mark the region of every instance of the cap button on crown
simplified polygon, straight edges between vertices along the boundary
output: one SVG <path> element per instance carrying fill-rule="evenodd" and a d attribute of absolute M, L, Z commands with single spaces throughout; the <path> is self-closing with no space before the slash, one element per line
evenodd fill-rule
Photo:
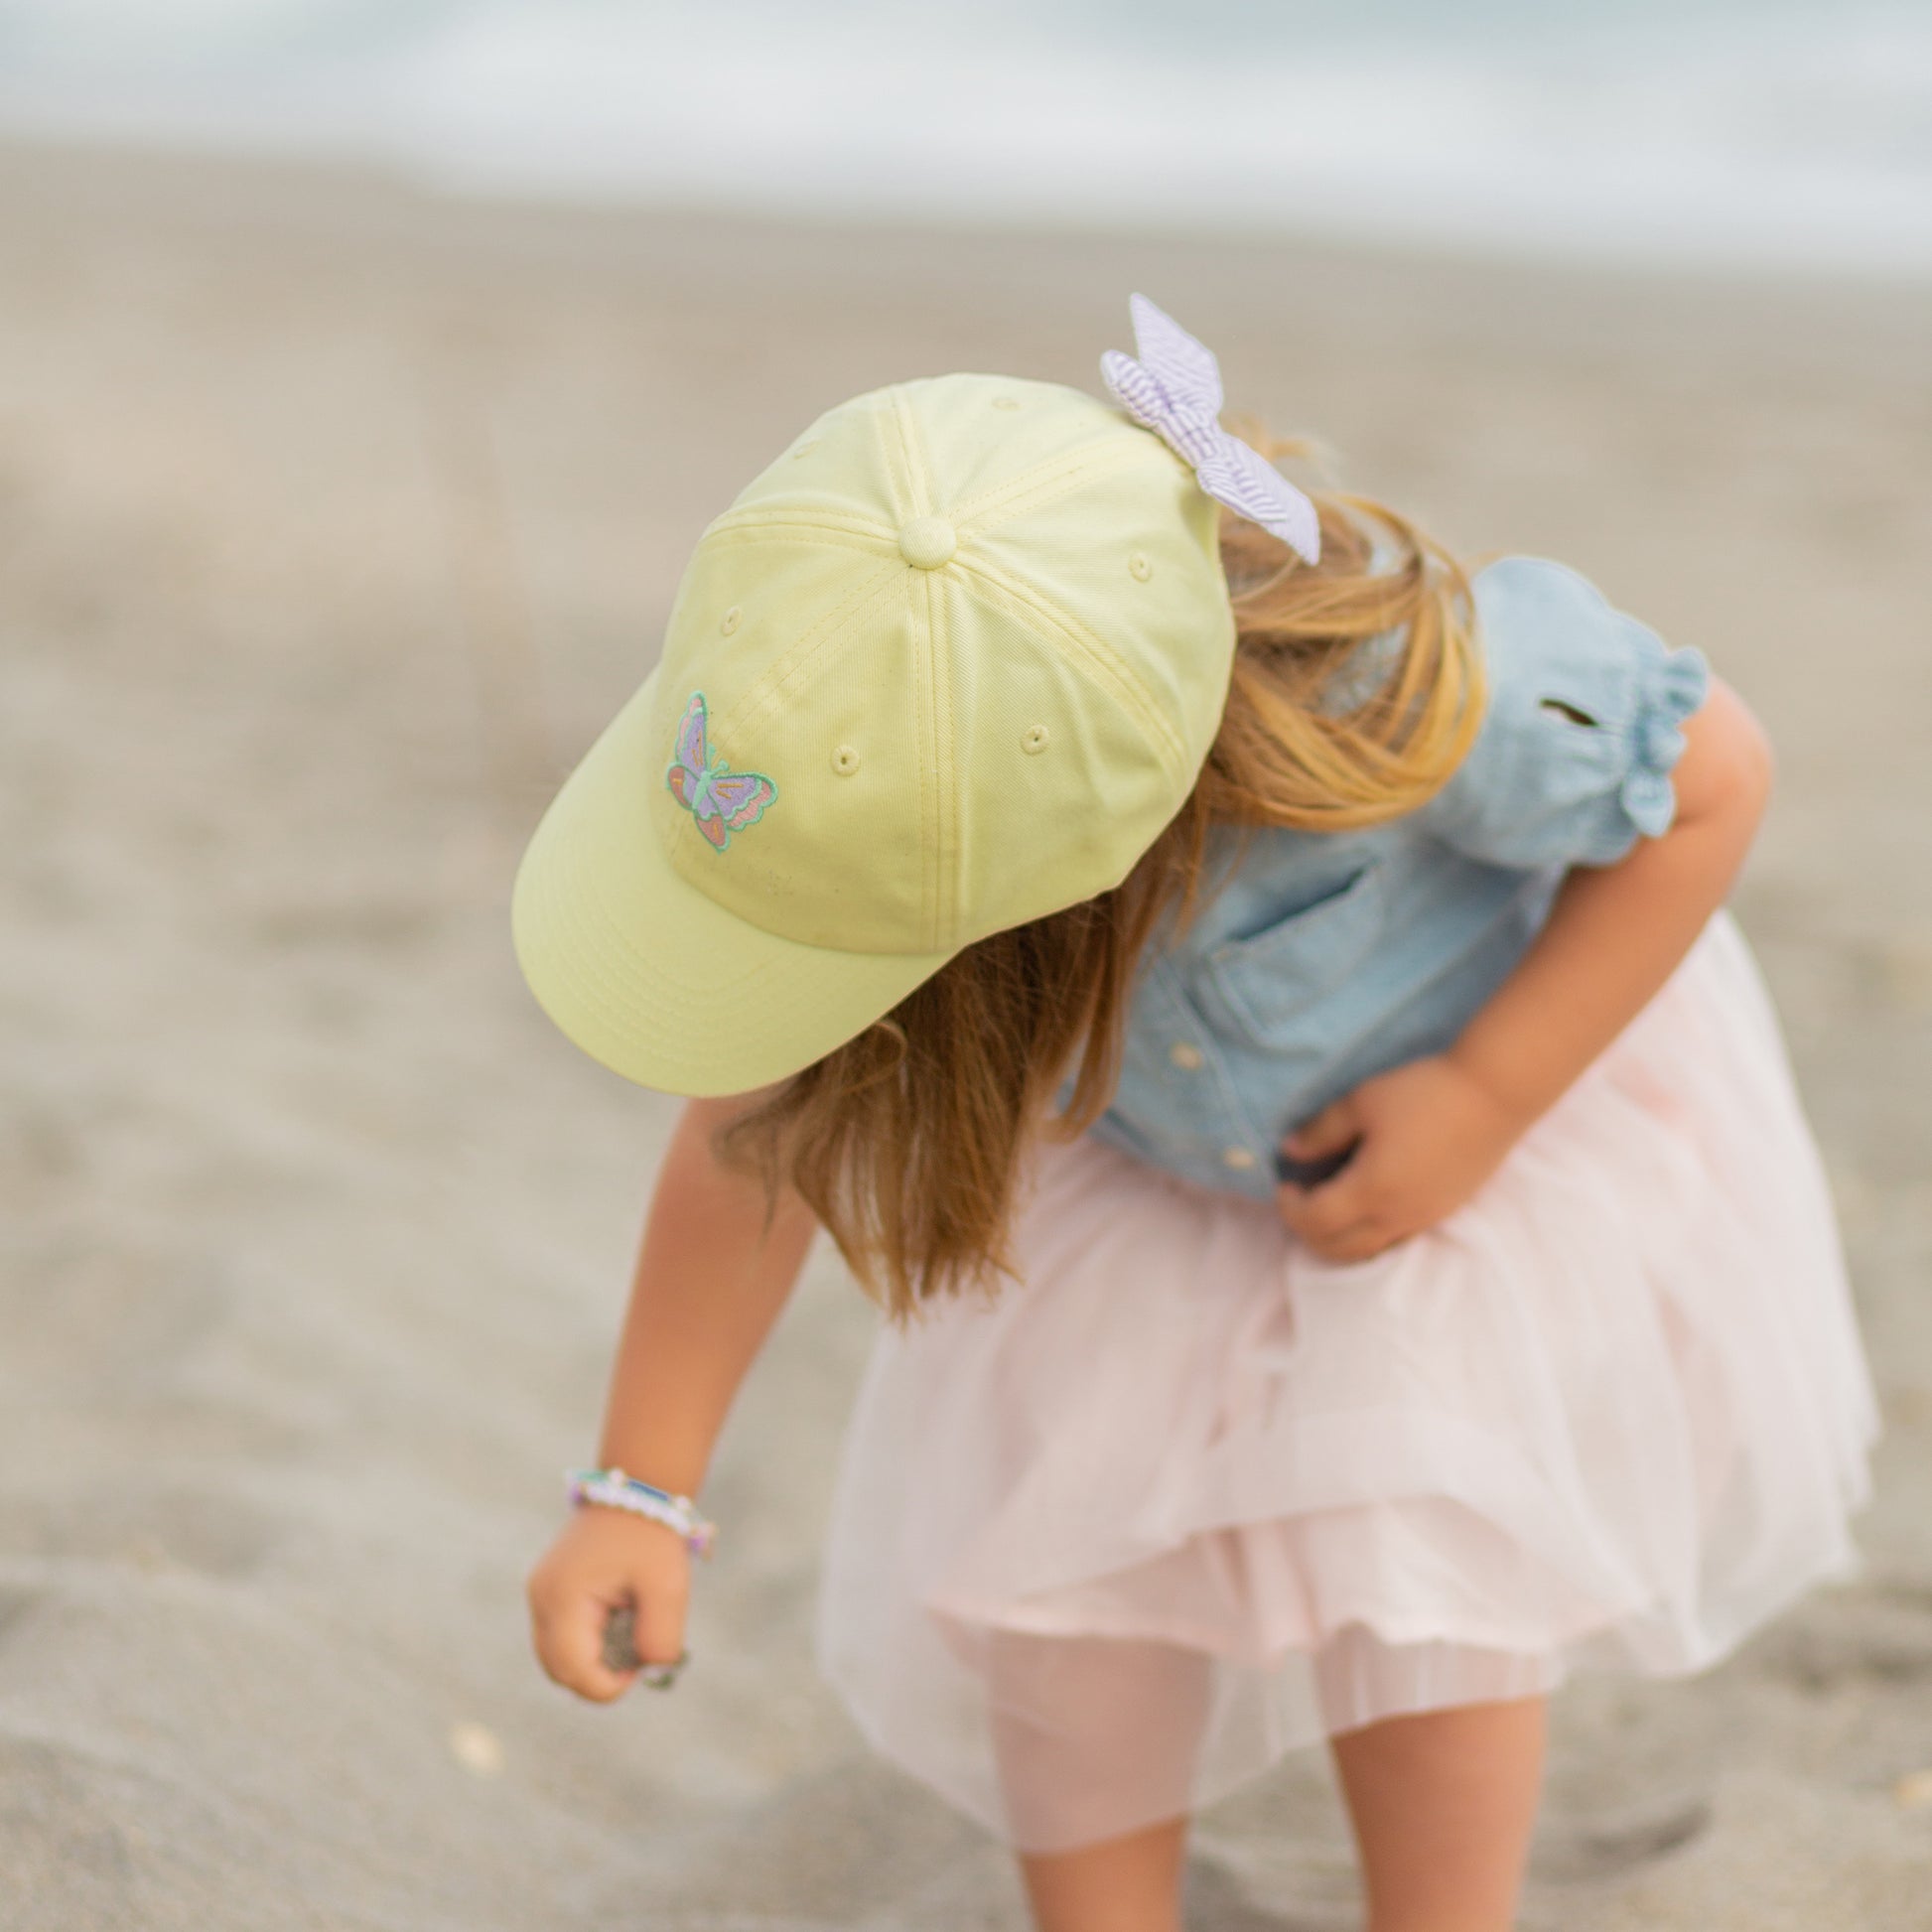
<path fill-rule="evenodd" d="M 907 522 L 898 532 L 898 548 L 906 561 L 917 568 L 931 570 L 945 564 L 956 552 L 956 535 L 950 523 L 938 517 L 920 517 Z"/>

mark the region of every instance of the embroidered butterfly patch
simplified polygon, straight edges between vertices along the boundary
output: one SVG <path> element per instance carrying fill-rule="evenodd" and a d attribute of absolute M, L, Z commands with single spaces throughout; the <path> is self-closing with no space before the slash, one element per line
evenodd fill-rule
<path fill-rule="evenodd" d="M 732 832 L 756 823 L 778 795 L 773 781 L 759 773 L 731 773 L 723 757 L 712 758 L 707 743 L 707 711 L 703 693 L 693 693 L 677 732 L 675 760 L 666 768 L 666 787 L 694 817 L 701 833 L 719 851 L 727 850 Z"/>

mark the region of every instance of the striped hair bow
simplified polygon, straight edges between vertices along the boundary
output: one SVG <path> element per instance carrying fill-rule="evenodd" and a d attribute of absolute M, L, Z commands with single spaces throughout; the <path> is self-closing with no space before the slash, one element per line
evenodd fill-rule
<path fill-rule="evenodd" d="M 1147 298 L 1137 293 L 1129 297 L 1138 358 L 1111 349 L 1101 356 L 1102 377 L 1109 393 L 1138 423 L 1154 431 L 1193 469 L 1200 487 L 1208 495 L 1286 542 L 1311 565 L 1319 559 L 1319 525 L 1314 503 L 1252 448 L 1222 428 L 1217 418 L 1225 397 L 1215 354 Z"/>

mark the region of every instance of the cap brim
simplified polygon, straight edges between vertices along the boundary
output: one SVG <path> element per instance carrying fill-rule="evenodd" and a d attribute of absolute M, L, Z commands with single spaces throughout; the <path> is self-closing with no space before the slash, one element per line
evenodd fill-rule
<path fill-rule="evenodd" d="M 669 866 L 650 818 L 652 790 L 664 784 L 665 749 L 652 735 L 654 671 L 590 749 L 542 818 L 518 869 L 512 899 L 512 936 L 519 967 L 540 1005 L 567 1036 L 592 1057 L 632 1081 L 663 1091 L 702 1098 L 752 1091 L 800 1070 L 879 1019 L 953 956 L 848 952 L 803 944 L 764 932 L 714 902 Z"/>

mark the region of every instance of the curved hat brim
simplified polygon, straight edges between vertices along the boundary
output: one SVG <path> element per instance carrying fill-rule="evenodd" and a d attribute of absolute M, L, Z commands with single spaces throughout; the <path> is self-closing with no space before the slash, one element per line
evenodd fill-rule
<path fill-rule="evenodd" d="M 512 937 L 519 967 L 541 1007 L 572 1041 L 598 1061 L 642 1086 L 697 1098 L 750 1092 L 800 1070 L 876 1022 L 953 956 L 848 952 L 799 943 L 767 932 L 718 905 L 669 865 L 650 819 L 651 792 L 664 784 L 665 757 L 651 733 L 654 670 L 593 745 L 545 812 L 519 866 L 512 897 Z"/>

